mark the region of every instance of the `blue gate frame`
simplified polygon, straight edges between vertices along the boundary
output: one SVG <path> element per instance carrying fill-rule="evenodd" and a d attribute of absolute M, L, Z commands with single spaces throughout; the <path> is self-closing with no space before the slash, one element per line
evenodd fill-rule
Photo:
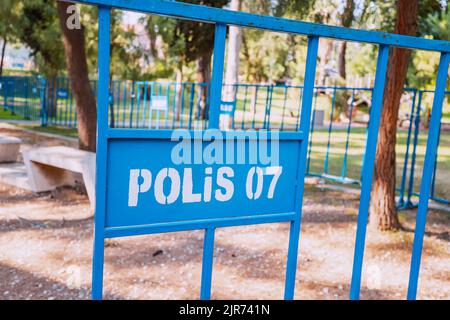
<path fill-rule="evenodd" d="M 305 75 L 305 84 L 302 105 L 300 126 L 302 137 L 299 165 L 295 218 L 291 217 L 287 219 L 276 214 L 261 220 L 237 218 L 234 222 L 227 220 L 221 224 L 214 220 L 195 224 L 194 229 L 205 229 L 201 294 L 201 299 L 209 299 L 210 295 L 214 238 L 214 228 L 235 225 L 289 221 L 291 225 L 286 273 L 285 299 L 293 299 L 305 171 L 318 47 L 320 37 L 349 41 L 371 43 L 379 46 L 375 83 L 362 174 L 362 181 L 350 294 L 350 299 L 360 299 L 361 276 L 370 198 L 377 140 L 383 96 L 388 66 L 389 50 L 391 46 L 434 51 L 441 53 L 429 131 L 415 232 L 408 290 L 408 299 L 415 299 L 416 295 L 422 249 L 434 161 L 436 154 L 441 114 L 450 59 L 450 42 L 433 40 L 376 32 L 343 28 L 213 8 L 171 1 L 157 0 L 77 0 L 77 2 L 97 5 L 99 9 L 99 48 L 98 120 L 96 188 L 97 196 L 95 212 L 95 223 L 92 294 L 94 299 L 102 299 L 103 279 L 104 243 L 105 238 L 137 234 L 135 230 L 129 230 L 125 227 L 115 231 L 104 226 L 108 210 L 106 193 L 108 180 L 109 148 L 112 139 L 150 139 L 158 136 L 162 131 L 151 132 L 140 130 L 114 129 L 108 128 L 108 86 L 110 69 L 110 13 L 112 8 L 205 22 L 215 24 L 214 55 L 210 96 L 211 105 L 209 121 L 209 128 L 218 128 L 221 100 L 221 94 L 227 26 L 231 25 L 304 35 L 308 36 L 308 46 Z M 143 234 L 193 229 L 170 224 L 152 228 L 145 228 Z"/>

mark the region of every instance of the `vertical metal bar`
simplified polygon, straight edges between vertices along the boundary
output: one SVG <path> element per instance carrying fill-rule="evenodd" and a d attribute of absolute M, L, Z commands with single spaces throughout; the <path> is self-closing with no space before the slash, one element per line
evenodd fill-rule
<path fill-rule="evenodd" d="M 404 163 L 402 173 L 402 177 L 400 186 L 399 197 L 398 207 L 403 209 L 405 204 L 404 199 L 405 189 L 406 183 L 406 179 L 408 164 L 409 156 L 409 152 L 411 140 L 411 136 L 413 124 L 414 114 L 417 94 L 417 90 L 415 88 L 414 90 L 411 109 L 411 113 L 409 118 L 410 122 L 409 124 L 407 137 L 405 154 Z"/>
<path fill-rule="evenodd" d="M 195 83 L 191 84 L 190 96 L 189 111 L 189 115 L 188 128 L 191 129 L 192 129 L 192 121 L 194 105 L 195 89 Z"/>
<path fill-rule="evenodd" d="M 142 123 L 142 127 L 145 127 L 145 124 L 147 112 L 147 102 L 148 86 L 148 82 L 145 82 L 144 85 L 144 89 L 143 106 L 143 110 Z M 151 117 L 152 119 L 151 109 L 149 112 L 149 128 L 151 128 Z M 151 91 L 153 87 L 153 83 L 151 83 Z"/>
<path fill-rule="evenodd" d="M 92 299 L 101 299 L 103 290 L 103 275 L 104 253 L 104 229 L 105 221 L 106 199 L 105 194 L 107 179 L 107 151 L 108 147 L 106 133 L 108 126 L 109 83 L 110 63 L 110 8 L 101 6 L 99 10 L 98 52 L 98 107 L 97 111 L 98 127 L 97 143 L 96 164 L 96 192 L 95 215 L 94 246 L 93 262 L 92 281 Z"/>
<path fill-rule="evenodd" d="M 226 40 L 226 35 L 227 27 L 225 24 L 217 23 L 215 27 L 214 50 L 214 56 L 212 74 L 211 82 L 210 87 L 210 105 L 209 128 L 219 128 L 219 123 L 220 109 L 222 94 L 222 88 L 224 65 L 224 60 Z"/>
<path fill-rule="evenodd" d="M 132 128 L 133 126 L 133 119 L 134 103 L 136 95 L 136 89 L 135 91 L 136 85 L 134 81 L 133 81 L 131 85 L 130 98 L 131 99 L 130 104 L 129 124 L 129 128 Z"/>
<path fill-rule="evenodd" d="M 432 178 L 431 191 L 431 195 L 430 196 L 432 200 L 435 196 L 435 192 L 436 174 L 437 168 L 438 162 L 437 164 L 438 158 L 438 154 L 440 142 L 441 132 L 441 123 L 442 125 L 441 121 L 439 124 L 438 137 L 437 148 L 435 157 L 434 162 L 434 168 Z"/>
<path fill-rule="evenodd" d="M 351 127 L 352 121 L 353 112 L 355 96 L 355 91 L 353 88 L 352 92 L 352 96 L 350 110 L 349 119 L 349 123 L 347 129 L 346 143 L 342 168 L 341 175 L 342 179 L 345 179 L 347 167 L 348 153 L 349 143 L 351 131 Z"/>
<path fill-rule="evenodd" d="M 271 86 L 267 86 L 266 95 L 266 101 L 264 118 L 263 123 L 263 129 L 270 129 L 270 111 L 272 102 L 273 86 L 274 85 L 269 85 Z"/>
<path fill-rule="evenodd" d="M 337 92 L 336 87 L 334 87 L 333 94 L 331 110 L 330 117 L 330 122 L 328 130 L 328 139 L 326 151 L 326 154 L 324 162 L 324 168 L 323 170 L 324 174 L 327 174 L 328 172 L 329 154 L 331 141 L 331 136 L 332 128 L 334 113 L 336 97 Z"/>
<path fill-rule="evenodd" d="M 420 197 L 418 210 L 416 218 L 416 223 L 410 271 L 408 292 L 407 296 L 410 301 L 416 299 L 418 281 L 425 228 L 431 184 L 435 156 L 437 152 L 439 131 L 440 127 L 440 120 L 442 116 L 442 107 L 445 94 L 445 90 L 450 59 L 450 53 L 442 53 L 441 56 L 438 70 L 435 93 L 431 115 L 427 144 L 420 191 Z"/>
<path fill-rule="evenodd" d="M 212 73 L 212 78 L 210 86 L 210 104 L 211 102 L 209 121 L 209 128 L 219 128 L 219 121 L 222 90 L 223 75 L 226 33 L 227 26 L 223 24 L 216 24 L 215 31 L 213 68 Z M 215 228 L 209 228 L 205 230 L 203 254 L 202 279 L 200 298 L 203 300 L 210 299 L 211 285 L 214 242 L 214 238 Z"/>
<path fill-rule="evenodd" d="M 246 107 L 248 95 L 248 87 L 247 85 L 245 86 L 244 99 L 242 115 L 242 120 L 241 127 L 242 131 L 244 129 L 245 117 L 246 111 Z"/>
<path fill-rule="evenodd" d="M 137 85 L 137 89 L 136 96 L 137 94 L 136 105 L 136 115 L 135 120 L 136 128 L 139 128 L 140 109 L 141 107 L 141 88 L 140 88 L 142 83 L 140 82 L 138 82 Z"/>
<path fill-rule="evenodd" d="M 183 128 L 183 117 L 185 101 L 185 96 L 184 98 L 186 83 L 181 83 L 181 102 L 180 119 L 180 128 Z"/>
<path fill-rule="evenodd" d="M 406 203 L 404 207 L 409 208 L 414 206 L 411 200 L 414 190 L 414 176 L 415 168 L 416 154 L 418 142 L 419 129 L 420 123 L 420 112 L 423 99 L 423 91 L 419 91 L 419 95 L 417 107 L 415 112 L 414 123 L 414 129 L 413 148 L 411 158 L 411 163 L 410 174 L 408 184 L 408 189 Z"/>
<path fill-rule="evenodd" d="M 282 119 L 281 126 L 280 130 L 283 131 L 284 129 L 285 112 L 286 108 L 287 98 L 287 94 L 288 88 L 285 84 L 284 91 L 284 97 L 282 111 Z"/>
<path fill-rule="evenodd" d="M 124 82 L 123 91 L 123 95 L 122 112 L 122 128 L 125 128 L 126 109 L 127 101 L 127 81 Z"/>
<path fill-rule="evenodd" d="M 385 86 L 387 69 L 388 68 L 389 46 L 385 45 L 380 45 L 377 64 L 374 89 L 372 97 L 372 104 L 370 112 L 370 116 L 365 154 L 362 172 L 362 182 L 356 236 L 353 265 L 350 293 L 350 299 L 354 300 L 359 299 L 364 250 L 370 198 L 375 159 L 376 148 L 378 136 L 379 126 Z"/>
<path fill-rule="evenodd" d="M 301 105 L 303 100 L 303 95 L 304 87 L 302 88 L 300 88 L 300 95 L 299 100 L 300 104 L 298 105 Z M 299 114 L 297 118 L 296 131 L 298 131 L 300 126 L 300 112 L 299 110 Z"/>
<path fill-rule="evenodd" d="M 209 228 L 205 230 L 203 253 L 202 268 L 201 284 L 201 288 L 200 299 L 205 300 L 209 300 L 211 295 L 211 288 L 212 272 L 213 262 L 214 248 L 214 244 L 215 228 Z"/>
<path fill-rule="evenodd" d="M 255 96 L 254 102 L 254 106 L 252 106 L 253 110 L 253 116 L 251 129 L 255 129 L 255 119 L 257 111 L 258 97 L 258 93 L 260 85 L 255 85 L 255 93 L 254 98 Z"/>
<path fill-rule="evenodd" d="M 313 105 L 312 116 L 310 133 L 309 142 L 308 152 L 307 161 L 306 174 L 309 174 L 310 172 L 311 155 L 312 151 L 313 143 L 313 138 L 315 127 L 316 107 L 317 102 L 318 98 L 318 91 L 319 90 L 315 89 L 315 93 L 313 101 L 314 101 Z"/>
<path fill-rule="evenodd" d="M 305 88 L 302 103 L 300 127 L 305 139 L 302 141 L 299 159 L 298 174 L 297 180 L 298 182 L 295 201 L 295 210 L 297 214 L 296 218 L 291 222 L 290 227 L 289 243 L 287 260 L 285 286 L 284 298 L 291 301 L 294 297 L 295 282 L 297 265 L 298 248 L 302 211 L 302 206 L 307 152 L 309 129 L 310 125 L 312 100 L 313 100 L 315 78 L 317 59 L 319 38 L 312 36 L 308 38 L 308 47 L 304 83 Z"/>

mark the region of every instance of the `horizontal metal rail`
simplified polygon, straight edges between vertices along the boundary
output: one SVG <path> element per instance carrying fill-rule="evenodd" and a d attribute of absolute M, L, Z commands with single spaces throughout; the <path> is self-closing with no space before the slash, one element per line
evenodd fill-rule
<path fill-rule="evenodd" d="M 420 38 L 374 31 L 359 30 L 341 27 L 324 25 L 268 16 L 263 16 L 249 13 L 239 12 L 179 2 L 174 1 L 156 0 L 151 1 L 145 0 L 74 0 L 76 2 L 96 5 L 151 14 L 162 15 L 182 19 L 194 20 L 203 22 L 227 24 L 244 27 L 253 28 L 311 36 L 330 38 L 341 40 L 385 45 L 432 51 L 446 52 L 450 52 L 450 42 Z"/>

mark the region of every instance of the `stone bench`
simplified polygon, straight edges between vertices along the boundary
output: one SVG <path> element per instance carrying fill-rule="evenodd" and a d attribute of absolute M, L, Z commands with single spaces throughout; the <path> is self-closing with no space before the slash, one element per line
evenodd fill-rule
<path fill-rule="evenodd" d="M 0 163 L 16 162 L 20 147 L 21 140 L 19 138 L 8 136 L 2 136 L 4 135 L 0 136 Z"/>
<path fill-rule="evenodd" d="M 35 148 L 22 152 L 26 169 L 30 184 L 31 190 L 35 192 L 49 191 L 54 189 L 59 186 L 69 185 L 72 186 L 76 183 L 76 174 L 81 174 L 85 185 L 92 209 L 95 205 L 95 153 L 85 151 L 63 146 L 56 146 L 54 147 L 43 147 Z"/>

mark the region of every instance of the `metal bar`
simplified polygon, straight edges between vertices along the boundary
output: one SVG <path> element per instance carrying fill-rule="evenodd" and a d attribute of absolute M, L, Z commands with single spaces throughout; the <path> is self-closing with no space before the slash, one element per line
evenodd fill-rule
<path fill-rule="evenodd" d="M 411 112 L 410 117 L 410 122 L 409 124 L 407 137 L 405 154 L 404 163 L 402 172 L 402 176 L 399 194 L 399 200 L 398 207 L 401 208 L 405 206 L 404 198 L 406 182 L 407 169 L 408 167 L 409 153 L 413 123 L 415 106 L 417 94 L 417 91 L 414 91 L 412 102 Z"/>
<path fill-rule="evenodd" d="M 295 282 L 297 265 L 298 249 L 302 211 L 302 206 L 304 187 L 304 180 L 305 174 L 309 131 L 311 115 L 311 109 L 314 91 L 315 76 L 319 41 L 318 37 L 309 37 L 308 42 L 308 48 L 306 60 L 305 78 L 305 87 L 302 102 L 301 119 L 300 123 L 301 129 L 304 133 L 305 140 L 302 141 L 301 146 L 297 178 L 298 183 L 296 192 L 295 205 L 295 211 L 297 215 L 296 219 L 290 223 L 290 228 L 289 243 L 286 270 L 285 290 L 284 297 L 287 301 L 294 299 Z"/>
<path fill-rule="evenodd" d="M 433 51 L 450 52 L 450 41 L 433 40 L 389 33 L 354 29 L 324 25 L 293 20 L 253 14 L 190 4 L 173 1 L 155 0 L 150 1 L 146 0 L 74 0 L 77 2 L 88 4 L 103 5 L 125 10 L 162 15 L 184 19 L 219 23 L 224 24 L 282 32 L 337 39 L 341 40 L 371 43 Z"/>
<path fill-rule="evenodd" d="M 210 220 L 195 220 L 153 224 L 149 225 L 143 225 L 120 227 L 105 227 L 105 238 L 111 238 L 159 233 L 166 232 L 174 232 L 212 228 L 227 227 L 262 224 L 268 223 L 287 222 L 294 220 L 298 214 L 294 212 L 288 212 L 286 213 L 282 213 L 259 215 L 255 215 L 240 217 L 223 218 Z"/>
<path fill-rule="evenodd" d="M 311 158 L 313 143 L 313 139 L 315 127 L 315 121 L 317 105 L 318 95 L 318 90 L 315 90 L 315 93 L 313 101 L 314 101 L 313 105 L 312 118 L 311 123 L 312 121 L 310 132 L 309 143 L 307 161 L 306 174 L 310 174 L 310 168 Z"/>
<path fill-rule="evenodd" d="M 434 162 L 434 168 L 432 176 L 431 191 L 430 199 L 435 197 L 435 188 L 436 178 L 436 174 L 438 163 L 438 154 L 440 142 L 441 132 L 441 121 L 439 124 L 437 145 L 436 149 L 437 148 L 435 157 Z"/>
<path fill-rule="evenodd" d="M 205 231 L 203 251 L 202 272 L 201 281 L 201 285 L 200 300 L 209 300 L 211 295 L 211 286 L 212 274 L 213 262 L 214 248 L 214 244 L 215 228 L 207 228 Z"/>
<path fill-rule="evenodd" d="M 226 40 L 226 34 L 227 28 L 225 24 L 218 23 L 215 27 L 214 50 L 214 56 L 212 74 L 210 89 L 210 105 L 209 128 L 219 128 L 219 123 L 220 109 L 222 93 L 222 88 L 224 65 L 224 60 Z"/>
<path fill-rule="evenodd" d="M 408 183 L 408 189 L 406 202 L 405 207 L 408 208 L 414 206 L 411 200 L 411 198 L 414 192 L 414 177 L 415 169 L 416 155 L 418 140 L 420 121 L 420 114 L 421 106 L 423 99 L 423 91 L 419 91 L 419 95 L 418 102 L 415 114 L 414 122 L 415 128 L 414 130 L 413 147 L 411 158 L 411 162 L 410 175 Z"/>
<path fill-rule="evenodd" d="M 244 97 L 243 109 L 242 114 L 242 118 L 241 129 L 244 129 L 245 118 L 246 112 L 246 107 L 248 95 L 248 86 L 245 86 Z M 238 86 L 236 89 L 237 92 L 238 88 Z"/>
<path fill-rule="evenodd" d="M 352 96 L 350 110 L 349 117 L 349 121 L 347 129 L 346 143 L 343 161 L 341 175 L 342 179 L 345 179 L 347 167 L 348 153 L 349 143 L 351 131 L 351 127 L 353 115 L 354 102 L 355 98 L 355 90 L 352 90 Z"/>
<path fill-rule="evenodd" d="M 110 59 L 110 8 L 104 7 L 99 7 L 98 55 L 98 73 L 99 77 L 98 84 L 98 105 L 97 112 L 98 126 L 96 168 L 96 195 L 95 212 L 94 249 L 92 279 L 92 298 L 97 300 L 102 298 L 103 284 L 104 242 L 104 233 L 106 202 L 106 193 L 105 193 L 107 181 L 107 162 L 108 144 L 106 134 L 108 129 L 109 89 Z"/>
<path fill-rule="evenodd" d="M 442 106 L 443 104 L 450 60 L 450 53 L 443 53 L 441 56 L 437 75 L 436 86 L 431 115 L 427 144 L 420 191 L 420 197 L 418 210 L 416 218 L 416 224 L 414 238 L 410 272 L 408 292 L 407 296 L 410 301 L 416 299 L 418 281 L 425 228 L 431 184 L 435 156 L 437 152 L 439 131 L 440 127 L 440 120 L 442 116 Z"/>
<path fill-rule="evenodd" d="M 324 162 L 324 168 L 323 170 L 324 174 L 327 174 L 328 172 L 329 154 L 331 141 L 331 136 L 333 121 L 334 113 L 336 98 L 336 89 L 334 89 L 333 92 L 332 104 L 331 106 L 330 121 L 328 131 L 328 139 L 327 143 L 326 154 Z"/>
<path fill-rule="evenodd" d="M 370 113 L 370 117 L 364 161 L 362 171 L 362 181 L 358 219 L 357 226 L 354 256 L 350 294 L 350 299 L 354 300 L 359 299 L 360 292 L 361 278 L 365 241 L 371 190 L 375 159 L 375 156 L 382 105 L 388 64 L 389 50 L 389 46 L 381 45 L 379 49 L 374 89 L 372 97 L 372 105 Z"/>

